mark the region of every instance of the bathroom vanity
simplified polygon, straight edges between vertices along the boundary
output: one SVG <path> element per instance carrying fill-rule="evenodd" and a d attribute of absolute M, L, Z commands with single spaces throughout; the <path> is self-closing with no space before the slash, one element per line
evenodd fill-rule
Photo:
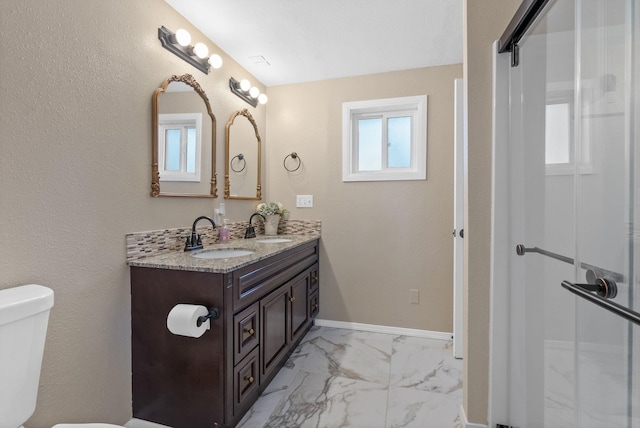
<path fill-rule="evenodd" d="M 252 251 L 252 255 L 223 259 L 198 259 L 191 253 L 176 252 L 131 261 L 132 373 L 133 417 L 177 428 L 234 427 L 273 378 L 313 323 L 319 308 L 318 236 L 292 236 L 290 242 L 261 243 L 257 240 L 238 240 L 215 248 L 241 248 Z M 220 318 L 210 320 L 210 329 L 198 338 L 174 335 L 167 328 L 167 315 L 174 306 L 179 303 L 200 305 L 220 309 Z"/>

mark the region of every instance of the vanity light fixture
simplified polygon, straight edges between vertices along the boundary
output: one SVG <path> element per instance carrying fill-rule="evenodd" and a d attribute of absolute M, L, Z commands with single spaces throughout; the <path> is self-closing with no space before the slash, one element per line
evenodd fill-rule
<path fill-rule="evenodd" d="M 218 70 L 222 65 L 222 58 L 217 53 L 210 56 L 208 48 L 205 44 L 200 42 L 195 44 L 195 46 L 191 46 L 191 37 L 188 31 L 183 29 L 178 29 L 175 34 L 163 26 L 158 29 L 158 37 L 161 42 L 162 46 L 206 74 L 208 74 L 210 66 Z"/>
<path fill-rule="evenodd" d="M 266 94 L 261 94 L 258 88 L 254 86 L 251 86 L 250 80 L 244 79 L 238 81 L 231 77 L 229 81 L 229 85 L 231 92 L 235 94 L 246 102 L 254 107 L 256 107 L 258 103 L 262 104 L 266 104 L 268 100 Z"/>

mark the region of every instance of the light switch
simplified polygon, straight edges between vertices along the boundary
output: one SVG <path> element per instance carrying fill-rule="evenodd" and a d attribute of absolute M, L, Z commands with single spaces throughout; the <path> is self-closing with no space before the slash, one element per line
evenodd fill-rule
<path fill-rule="evenodd" d="M 296 203 L 296 207 L 301 208 L 312 208 L 313 206 L 313 195 L 297 195 Z"/>

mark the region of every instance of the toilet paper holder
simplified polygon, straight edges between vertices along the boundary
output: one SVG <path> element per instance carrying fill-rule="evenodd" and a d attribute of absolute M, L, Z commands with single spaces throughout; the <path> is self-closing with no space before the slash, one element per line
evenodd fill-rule
<path fill-rule="evenodd" d="M 208 320 L 212 319 L 214 320 L 219 318 L 220 316 L 220 311 L 217 307 L 213 307 L 208 309 L 208 313 L 209 314 L 198 317 L 196 324 L 198 328 L 199 327 L 205 322 Z"/>

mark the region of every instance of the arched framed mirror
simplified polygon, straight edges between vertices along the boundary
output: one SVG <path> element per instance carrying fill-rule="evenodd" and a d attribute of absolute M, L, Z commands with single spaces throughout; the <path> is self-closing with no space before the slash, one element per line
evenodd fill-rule
<path fill-rule="evenodd" d="M 225 175 L 225 188 L 224 199 L 260 200 L 262 196 L 261 181 L 261 140 L 255 120 L 247 109 L 244 109 L 233 113 L 226 125 L 226 152 Z"/>
<path fill-rule="evenodd" d="M 212 112 L 207 95 L 191 74 L 185 74 L 180 76 L 174 75 L 168 79 L 154 92 L 152 111 L 152 173 L 151 196 L 217 198 L 215 161 L 216 147 L 216 119 Z"/>

